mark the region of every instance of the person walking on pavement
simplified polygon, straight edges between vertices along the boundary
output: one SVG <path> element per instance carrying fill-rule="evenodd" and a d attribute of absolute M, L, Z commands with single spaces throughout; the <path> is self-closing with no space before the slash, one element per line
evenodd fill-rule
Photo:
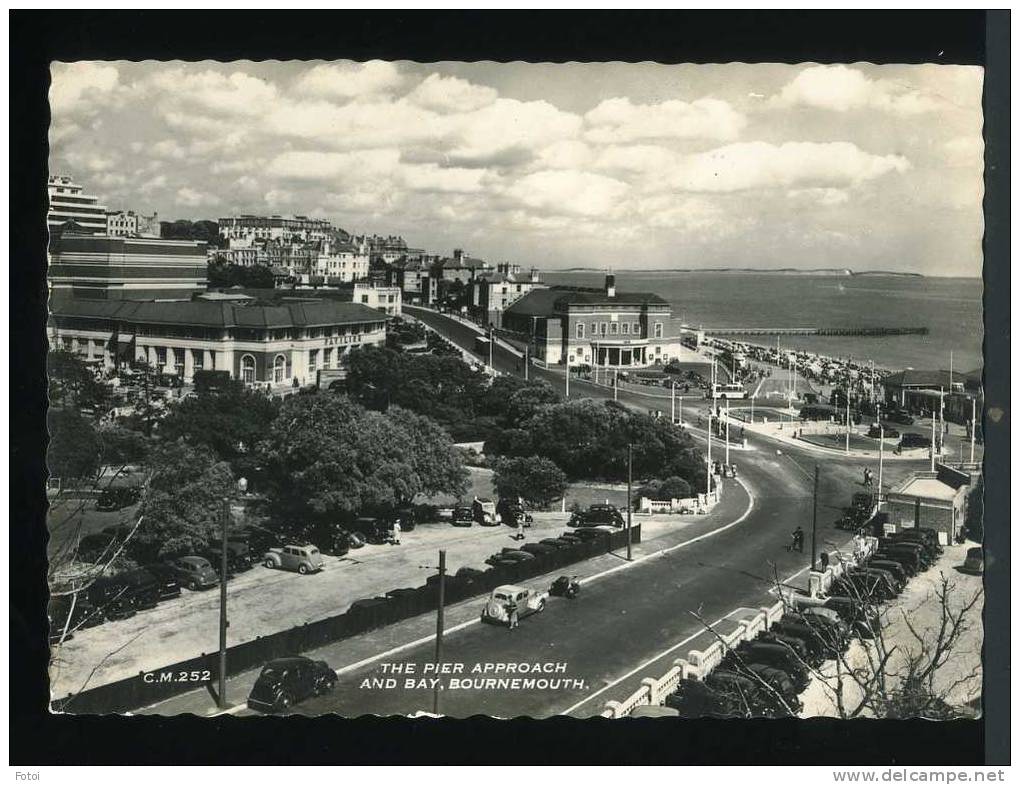
<path fill-rule="evenodd" d="M 802 528 L 799 525 L 792 534 L 793 541 L 792 548 L 797 550 L 799 553 L 803 553 L 804 535 Z"/>
<path fill-rule="evenodd" d="M 515 540 L 521 540 L 525 539 L 524 526 L 523 516 L 518 516 L 516 526 L 516 531 Z"/>
<path fill-rule="evenodd" d="M 395 520 L 393 526 L 392 544 L 397 545 L 401 545 L 401 535 L 402 529 L 399 520 Z"/>
<path fill-rule="evenodd" d="M 507 606 L 508 622 L 508 629 L 512 631 L 514 629 L 519 626 L 519 615 L 516 601 L 511 599 Z"/>

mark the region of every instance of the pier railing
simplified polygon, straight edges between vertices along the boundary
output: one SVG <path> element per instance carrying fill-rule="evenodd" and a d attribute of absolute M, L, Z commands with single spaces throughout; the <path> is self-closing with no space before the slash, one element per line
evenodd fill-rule
<path fill-rule="evenodd" d="M 785 328 L 753 327 L 709 328 L 704 330 L 704 335 L 742 335 L 811 336 L 842 336 L 875 337 L 903 335 L 926 335 L 930 332 L 928 327 L 795 327 Z"/>

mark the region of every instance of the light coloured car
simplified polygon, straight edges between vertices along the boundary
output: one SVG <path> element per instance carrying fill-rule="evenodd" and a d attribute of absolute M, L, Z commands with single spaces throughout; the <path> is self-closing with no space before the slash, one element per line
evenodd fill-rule
<path fill-rule="evenodd" d="M 510 605 L 515 605 L 519 619 L 534 613 L 544 612 L 549 595 L 548 591 L 541 591 L 517 585 L 502 585 L 493 590 L 481 614 L 482 621 L 505 625 L 510 623 L 509 611 Z"/>
<path fill-rule="evenodd" d="M 296 571 L 301 574 L 306 574 L 319 571 L 324 568 L 324 560 L 318 548 L 312 545 L 288 545 L 278 548 L 271 548 L 263 557 L 263 565 L 270 569 L 282 569 Z"/>

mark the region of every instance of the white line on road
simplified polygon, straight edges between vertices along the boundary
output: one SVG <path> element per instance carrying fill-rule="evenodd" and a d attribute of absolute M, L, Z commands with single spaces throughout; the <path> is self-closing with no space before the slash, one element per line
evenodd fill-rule
<path fill-rule="evenodd" d="M 663 651 L 633 669 L 580 701 L 564 711 L 560 712 L 560 716 L 568 715 L 577 709 L 606 691 L 618 685 L 643 669 L 680 648 L 707 630 L 701 629 L 686 638 Z M 736 608 L 708 626 L 712 627 L 737 612 Z M 785 579 L 784 584 L 801 574 L 809 568 L 803 568 Z"/>

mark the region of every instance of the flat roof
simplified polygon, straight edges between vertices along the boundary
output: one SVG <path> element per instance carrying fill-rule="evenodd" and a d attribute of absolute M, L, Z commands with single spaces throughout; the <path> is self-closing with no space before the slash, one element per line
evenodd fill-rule
<path fill-rule="evenodd" d="M 76 299 L 70 299 L 51 306 L 52 313 L 56 316 L 103 319 L 148 324 L 175 324 L 217 327 L 260 327 L 323 326 L 348 323 L 385 322 L 388 317 L 380 311 L 358 303 L 329 300 L 288 302 L 268 306 L 204 300 L 163 302 L 111 301 Z"/>

